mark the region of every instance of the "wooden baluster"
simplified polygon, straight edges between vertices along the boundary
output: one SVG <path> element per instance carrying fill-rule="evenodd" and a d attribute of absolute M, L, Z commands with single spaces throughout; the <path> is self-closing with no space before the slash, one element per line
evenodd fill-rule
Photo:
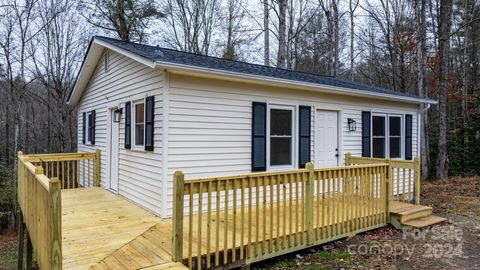
<path fill-rule="evenodd" d="M 227 264 L 228 262 L 228 223 L 229 225 L 228 219 L 229 221 L 228 214 L 228 198 L 229 194 L 228 189 L 229 179 L 225 179 L 224 184 L 224 191 L 225 189 L 224 196 L 224 200 L 225 198 L 224 205 L 224 251 L 223 256 L 224 254 L 223 264 Z"/>
<path fill-rule="evenodd" d="M 276 212 L 276 224 L 277 222 L 276 231 L 276 236 L 275 247 L 275 251 L 279 251 L 280 231 L 280 220 L 281 210 L 281 206 L 280 201 L 281 203 L 280 184 L 280 176 L 282 175 L 276 175 L 275 180 L 276 178 L 275 185 L 277 193 L 276 199 L 277 203 Z M 273 208 L 273 203 L 272 206 Z"/>
<path fill-rule="evenodd" d="M 245 246 L 244 242 L 245 232 L 245 187 L 245 179 L 243 176 L 241 179 L 241 215 L 240 213 L 241 219 L 241 229 L 240 248 L 240 258 L 238 259 L 243 260 L 244 258 L 244 250 Z"/>
<path fill-rule="evenodd" d="M 255 241 L 255 256 L 258 256 L 259 254 L 259 241 L 260 221 L 260 177 L 257 177 L 256 180 L 256 188 L 255 192 L 256 202 L 256 211 L 255 215 L 256 219 Z"/>
<path fill-rule="evenodd" d="M 211 265 L 211 220 L 212 196 L 212 181 L 208 181 L 207 192 L 207 236 L 206 257 L 206 269 L 210 269 Z"/>
<path fill-rule="evenodd" d="M 406 182 L 406 170 L 407 169 L 403 168 L 403 189 L 402 200 L 403 202 L 407 202 L 407 198 L 408 194 L 406 196 L 406 190 L 405 186 Z"/>
<path fill-rule="evenodd" d="M 91 169 L 90 165 L 91 167 L 90 162 L 91 160 L 90 159 L 86 161 L 89 163 L 87 163 L 88 165 L 88 180 L 87 184 L 89 188 L 90 186 L 90 184 L 92 180 L 91 179 Z"/>
<path fill-rule="evenodd" d="M 232 263 L 236 261 L 236 225 L 237 205 L 237 180 L 235 177 L 233 180 L 233 195 L 233 200 L 232 204 L 233 208 L 233 221 L 232 240 Z"/>
<path fill-rule="evenodd" d="M 193 209 L 194 205 L 193 201 L 194 197 L 193 194 L 194 184 L 192 183 L 193 184 L 189 184 L 189 222 L 188 233 L 189 237 L 188 244 L 188 265 L 189 269 L 193 269 L 193 263 L 192 259 L 193 255 L 192 253 L 193 243 Z"/>
<path fill-rule="evenodd" d="M 273 251 L 273 241 L 274 237 L 273 232 L 273 223 L 275 218 L 273 209 L 275 205 L 274 202 L 274 176 L 270 176 L 269 186 L 270 200 L 269 206 L 270 210 L 270 227 L 269 249 L 269 253 L 272 253 Z"/>
<path fill-rule="evenodd" d="M 216 237 L 215 256 L 215 266 L 219 266 L 219 261 L 220 257 L 219 253 L 220 243 L 220 214 L 221 202 L 220 185 L 220 181 L 216 179 Z"/>
<path fill-rule="evenodd" d="M 70 165 L 71 162 L 69 161 L 66 162 L 67 166 L 67 189 L 70 189 Z"/>
<path fill-rule="evenodd" d="M 203 183 L 199 181 L 198 186 L 198 212 L 197 227 L 198 225 L 197 231 L 198 229 L 197 236 L 197 270 L 201 270 L 202 266 L 202 254 L 201 250 L 202 244 L 202 226 L 203 218 L 202 220 L 203 204 Z"/>
<path fill-rule="evenodd" d="M 262 254 L 266 254 L 266 238 L 267 230 L 266 226 L 267 222 L 266 220 L 267 212 L 266 204 L 267 198 L 267 177 L 269 176 L 264 176 L 263 179 L 263 201 L 262 205 L 263 227 L 263 233 L 262 250 Z M 257 213 L 257 215 L 259 214 L 261 213 Z"/>
<path fill-rule="evenodd" d="M 288 247 L 292 247 L 293 237 L 294 230 L 293 229 L 293 177 L 295 177 L 294 174 L 289 174 L 288 180 L 289 180 L 289 225 L 289 226 Z"/>
<path fill-rule="evenodd" d="M 321 213 L 322 217 L 321 226 L 321 238 L 324 239 L 326 238 L 326 225 L 327 227 L 326 218 L 326 189 L 325 176 L 325 172 L 323 171 L 318 173 L 321 175 L 321 179 L 318 180 L 321 181 L 322 187 L 322 209 Z"/>
<path fill-rule="evenodd" d="M 342 169 L 336 168 L 337 174 L 337 214 L 337 220 L 338 226 L 337 235 L 340 235 L 344 233 L 343 224 L 343 216 L 344 212 L 343 203 L 343 184 L 344 186 L 343 180 Z"/>
<path fill-rule="evenodd" d="M 253 227 L 252 212 L 253 207 L 252 194 L 253 185 L 252 181 L 257 181 L 255 177 L 254 180 L 249 176 L 247 179 L 248 183 L 248 233 L 248 247 L 247 258 L 253 257 L 252 240 L 252 231 Z"/>
<path fill-rule="evenodd" d="M 284 174 L 282 180 L 283 180 L 282 184 L 283 196 L 283 228 L 282 247 L 284 249 L 286 249 L 287 245 L 286 240 L 287 242 L 287 203 L 288 205 L 287 196 L 287 179 L 289 179 L 288 176 L 290 174 Z"/>
<path fill-rule="evenodd" d="M 295 239 L 294 246 L 297 246 L 299 243 L 299 219 L 298 215 L 299 211 L 299 180 L 298 182 L 299 175 L 297 172 L 295 175 L 295 208 L 296 206 L 295 213 Z"/>

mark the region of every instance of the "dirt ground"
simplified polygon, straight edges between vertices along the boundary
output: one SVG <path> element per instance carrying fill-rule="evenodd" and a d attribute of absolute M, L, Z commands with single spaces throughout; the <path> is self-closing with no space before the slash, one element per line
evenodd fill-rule
<path fill-rule="evenodd" d="M 327 244 L 319 247 L 254 265 L 253 269 L 457 269 L 480 269 L 480 177 L 462 178 L 458 177 L 444 180 L 423 183 L 421 194 L 421 204 L 433 206 L 435 215 L 447 218 L 448 222 L 421 230 L 396 230 L 392 226 L 358 235 L 357 236 Z"/>
<path fill-rule="evenodd" d="M 425 205 L 430 205 L 434 207 L 434 214 L 449 219 L 446 223 L 417 231 L 400 231 L 389 227 L 369 232 L 290 255 L 253 265 L 252 269 L 398 269 L 480 269 L 480 176 L 470 178 L 451 178 L 446 180 L 423 183 L 421 203 Z M 0 235 L 0 269 L 16 269 L 16 232 L 3 231 Z"/>

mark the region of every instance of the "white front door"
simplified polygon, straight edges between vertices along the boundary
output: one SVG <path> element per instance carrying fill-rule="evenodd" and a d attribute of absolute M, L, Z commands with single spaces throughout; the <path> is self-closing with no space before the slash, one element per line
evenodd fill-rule
<path fill-rule="evenodd" d="M 338 164 L 338 111 L 333 111 L 317 110 L 315 120 L 315 168 L 336 167 Z"/>
<path fill-rule="evenodd" d="M 118 159 L 119 149 L 119 123 L 113 121 L 114 117 L 113 118 L 114 110 L 110 110 L 110 126 L 109 147 L 110 151 L 109 156 L 109 163 L 108 161 L 109 166 L 108 170 L 109 182 L 109 188 L 113 191 L 118 192 L 118 165 L 119 157 Z"/>

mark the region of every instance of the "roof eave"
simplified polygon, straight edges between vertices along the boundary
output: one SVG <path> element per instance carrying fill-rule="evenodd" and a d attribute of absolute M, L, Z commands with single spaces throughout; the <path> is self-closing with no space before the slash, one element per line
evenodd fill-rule
<path fill-rule="evenodd" d="M 393 100 L 414 104 L 437 104 L 437 101 L 431 99 L 402 96 L 393 94 L 369 92 L 361 90 L 340 87 L 321 84 L 304 82 L 258 75 L 246 74 L 242 73 L 195 66 L 160 61 L 156 61 L 154 67 L 173 71 L 175 70 L 207 76 L 219 76 L 239 80 L 266 83 L 272 85 L 288 85 L 294 88 L 301 88 L 307 90 L 321 91 L 321 92 L 338 94 L 339 92 L 346 95 L 366 97 L 387 100 L 395 99 Z"/>

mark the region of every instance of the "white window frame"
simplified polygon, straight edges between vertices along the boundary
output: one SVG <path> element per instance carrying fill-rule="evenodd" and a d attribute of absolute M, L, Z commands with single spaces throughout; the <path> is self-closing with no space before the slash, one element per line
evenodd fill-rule
<path fill-rule="evenodd" d="M 404 159 L 404 152 L 405 147 L 404 142 L 405 138 L 404 129 L 404 118 L 405 120 L 404 114 L 394 113 L 390 113 L 372 112 L 370 121 L 371 125 L 370 135 L 371 153 L 371 157 L 373 157 L 373 138 L 374 140 L 373 131 L 373 117 L 378 116 L 385 117 L 385 139 L 384 143 L 385 143 L 384 147 L 385 151 L 385 158 L 389 158 L 401 160 Z M 396 157 L 394 158 L 390 157 L 390 117 L 396 117 L 400 118 L 400 157 Z"/>
<path fill-rule="evenodd" d="M 404 141 L 405 137 L 404 132 L 404 119 L 403 115 L 399 114 L 393 114 L 395 113 L 391 114 L 388 114 L 388 122 L 387 120 L 388 125 L 387 129 L 388 139 L 388 144 L 387 142 L 388 150 L 388 156 L 389 158 L 398 159 L 404 159 Z M 390 131 L 390 117 L 395 117 L 400 118 L 400 136 L 396 137 L 399 138 L 400 138 L 400 156 L 398 157 L 391 157 L 390 154 L 390 136 L 391 138 Z"/>
<path fill-rule="evenodd" d="M 145 97 L 144 99 L 140 99 L 138 100 L 132 101 L 131 117 L 132 124 L 131 122 L 131 127 L 132 149 L 140 151 L 145 151 L 145 124 L 146 110 L 145 105 L 146 107 Z M 136 105 L 138 105 L 139 104 L 143 104 L 144 106 L 143 110 L 144 118 L 143 124 L 144 128 L 144 133 L 143 144 L 141 145 L 136 144 L 136 125 L 137 127 L 136 118 Z"/>
<path fill-rule="evenodd" d="M 297 117 L 296 117 L 298 109 L 297 106 L 293 105 L 268 104 L 267 109 L 267 117 L 266 121 L 267 129 L 267 145 L 266 149 L 267 153 L 266 152 L 267 158 L 267 170 L 279 170 L 292 169 L 296 167 L 297 161 L 295 157 L 297 156 L 297 143 L 296 145 L 297 137 L 297 125 L 296 121 Z M 270 141 L 271 137 L 270 129 L 271 125 L 270 118 L 272 109 L 286 110 L 290 110 L 292 112 L 291 127 L 291 165 L 271 165 L 271 159 L 270 155 L 271 151 Z"/>
<path fill-rule="evenodd" d="M 89 134 L 90 128 L 89 118 L 92 114 L 92 111 L 88 111 L 87 113 L 86 111 L 85 118 L 86 116 L 85 123 L 86 127 L 85 128 L 85 145 L 92 145 L 91 138 L 89 138 Z M 94 120 L 95 119 L 92 119 L 92 125 Z M 92 134 L 93 136 L 95 135 L 93 134 Z"/>

